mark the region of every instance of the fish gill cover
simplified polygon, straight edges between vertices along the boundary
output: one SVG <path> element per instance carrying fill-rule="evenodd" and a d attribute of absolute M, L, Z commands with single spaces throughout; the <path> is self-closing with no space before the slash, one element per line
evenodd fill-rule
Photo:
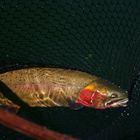
<path fill-rule="evenodd" d="M 140 85 L 138 73 L 140 69 L 140 46 L 139 48 L 140 40 L 140 15 L 140 3 L 136 0 L 131 1 L 131 0 L 114 1 L 108 0 L 100 2 L 96 0 L 71 0 L 67 1 L 61 0 L 53 0 L 43 1 L 35 0 L 25 1 L 12 0 L 2 1 L 0 3 L 0 64 L 2 72 L 11 69 L 13 64 L 17 67 L 25 64 L 41 66 L 45 66 L 67 68 L 85 71 L 95 75 L 99 76 L 112 82 L 124 89 L 129 91 L 130 100 L 128 108 L 111 109 L 102 111 L 86 108 L 76 111 L 63 108 L 22 108 L 18 114 L 32 121 L 45 126 L 53 130 L 64 133 L 83 139 L 111 139 L 122 140 L 126 138 L 131 140 L 135 140 L 139 139 L 140 127 L 140 113 L 139 109 L 140 105 L 140 89 Z M 27 139 L 31 140 L 32 139 L 1 126 L 0 133 L 0 139 L 3 140 Z"/>

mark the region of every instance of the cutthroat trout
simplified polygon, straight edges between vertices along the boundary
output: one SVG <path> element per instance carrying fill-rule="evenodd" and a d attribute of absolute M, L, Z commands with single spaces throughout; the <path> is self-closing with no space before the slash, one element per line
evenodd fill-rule
<path fill-rule="evenodd" d="M 0 79 L 7 87 L 11 89 L 16 96 L 26 103 L 31 107 L 52 107 L 56 106 L 63 107 L 70 107 L 76 109 L 78 109 L 84 106 L 93 108 L 98 109 L 103 109 L 123 106 L 123 107 L 127 106 L 128 99 L 127 92 L 112 84 L 98 77 L 91 75 L 87 73 L 73 70 L 68 70 L 56 68 L 38 68 L 27 68 L 16 70 L 10 71 L 0 74 Z M 17 105 L 12 101 L 5 97 L 4 93 L 0 92 L 0 104 L 2 105 L 20 108 L 21 107 Z"/>

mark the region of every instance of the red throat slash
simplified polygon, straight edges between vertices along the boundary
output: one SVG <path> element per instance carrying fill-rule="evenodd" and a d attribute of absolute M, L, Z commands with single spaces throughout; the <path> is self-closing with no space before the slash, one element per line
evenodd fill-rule
<path fill-rule="evenodd" d="M 106 97 L 106 96 L 97 91 L 94 92 L 88 89 L 83 89 L 80 93 L 80 95 L 78 99 L 77 98 L 76 103 L 81 104 L 85 106 L 92 107 L 100 109 L 104 109 L 104 107 L 102 103 L 104 99 L 105 101 Z"/>

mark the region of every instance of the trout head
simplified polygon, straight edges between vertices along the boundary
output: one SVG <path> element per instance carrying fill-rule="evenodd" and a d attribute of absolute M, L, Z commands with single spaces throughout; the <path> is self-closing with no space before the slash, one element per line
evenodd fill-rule
<path fill-rule="evenodd" d="M 128 98 L 127 91 L 125 91 L 114 85 L 104 80 L 100 79 L 97 80 L 90 84 L 88 86 L 81 90 L 78 99 L 77 98 L 76 103 L 81 104 L 85 106 L 94 108 L 98 109 L 102 109 L 118 107 L 125 107 L 127 106 Z"/>

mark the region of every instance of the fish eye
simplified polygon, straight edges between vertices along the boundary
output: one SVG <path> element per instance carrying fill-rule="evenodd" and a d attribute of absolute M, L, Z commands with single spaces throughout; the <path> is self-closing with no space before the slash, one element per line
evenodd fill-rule
<path fill-rule="evenodd" d="M 117 94 L 113 93 L 112 95 L 111 93 L 111 98 L 115 98 L 118 97 Z"/>

